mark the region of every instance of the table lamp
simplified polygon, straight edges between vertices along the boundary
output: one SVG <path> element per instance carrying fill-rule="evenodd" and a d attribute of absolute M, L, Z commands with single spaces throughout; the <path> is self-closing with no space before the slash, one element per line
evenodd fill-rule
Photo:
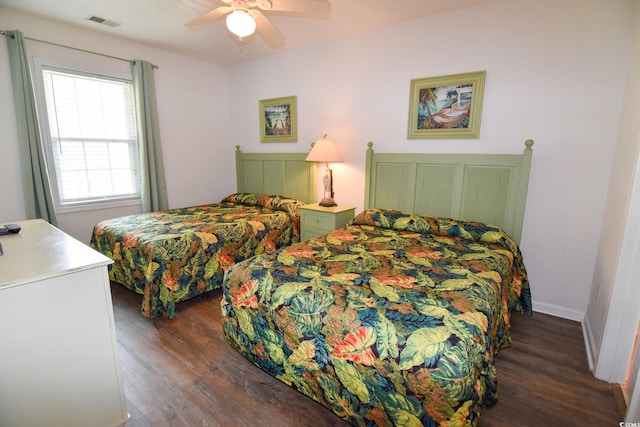
<path fill-rule="evenodd" d="M 336 144 L 331 140 L 326 138 L 326 133 L 322 139 L 317 140 L 312 146 L 312 149 L 306 158 L 306 161 L 325 162 L 326 166 L 326 173 L 323 179 L 324 189 L 324 196 L 318 205 L 325 207 L 332 207 L 337 205 L 334 199 L 333 180 L 332 171 L 329 166 L 329 162 L 340 162 L 343 160 L 341 155 L 337 148 Z"/>

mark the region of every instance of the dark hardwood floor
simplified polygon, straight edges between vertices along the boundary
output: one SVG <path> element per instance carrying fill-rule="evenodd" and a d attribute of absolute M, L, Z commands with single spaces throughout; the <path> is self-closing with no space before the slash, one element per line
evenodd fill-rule
<path fill-rule="evenodd" d="M 126 427 L 159 426 L 280 426 L 344 426 L 348 425 L 319 404 L 276 380 L 253 365 L 232 349 L 224 340 L 221 333 L 220 290 L 179 304 L 176 319 L 146 319 L 139 313 L 141 297 L 118 284 L 112 284 L 115 320 L 128 410 L 132 417 Z M 479 423 L 481 427 L 524 426 L 616 426 L 623 419 L 611 385 L 595 379 L 588 369 L 580 323 L 537 313 L 530 317 L 515 314 L 512 324 L 512 346 L 501 351 L 497 359 L 500 398 L 496 405 L 483 408 Z"/>

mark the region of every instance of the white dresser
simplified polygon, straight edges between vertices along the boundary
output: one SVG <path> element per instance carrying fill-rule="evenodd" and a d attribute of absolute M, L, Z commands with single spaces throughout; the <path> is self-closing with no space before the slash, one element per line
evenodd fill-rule
<path fill-rule="evenodd" d="M 16 222 L 22 227 L 21 233 L 0 236 L 4 254 L 0 258 L 0 426 L 62 426 L 103 427 L 124 425 L 128 418 L 117 345 L 112 302 L 107 270 L 111 260 L 42 220 Z"/>

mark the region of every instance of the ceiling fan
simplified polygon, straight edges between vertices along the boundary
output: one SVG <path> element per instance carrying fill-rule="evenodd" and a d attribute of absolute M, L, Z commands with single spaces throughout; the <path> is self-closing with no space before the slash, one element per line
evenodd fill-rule
<path fill-rule="evenodd" d="M 199 27 L 213 22 L 226 15 L 227 28 L 241 40 L 257 31 L 273 49 L 285 46 L 285 37 L 262 12 L 287 15 L 291 15 L 318 18 L 328 18 L 332 9 L 329 0 L 219 0 L 224 4 L 186 23 L 186 27 Z"/>

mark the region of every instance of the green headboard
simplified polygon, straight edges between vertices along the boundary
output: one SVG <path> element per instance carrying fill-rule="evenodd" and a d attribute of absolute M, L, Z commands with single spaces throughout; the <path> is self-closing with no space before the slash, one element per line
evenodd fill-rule
<path fill-rule="evenodd" d="M 383 208 L 414 212 L 419 214 L 477 221 L 500 226 L 519 244 L 521 236 L 531 163 L 533 140 L 526 140 L 523 155 L 497 154 L 390 154 L 373 152 L 373 142 L 368 143 L 366 161 L 365 208 Z"/>
<path fill-rule="evenodd" d="M 240 151 L 240 146 L 236 144 L 236 168 L 237 192 L 280 195 L 298 199 L 306 203 L 314 203 L 316 199 L 316 162 L 305 162 L 308 153 L 244 153 Z"/>

